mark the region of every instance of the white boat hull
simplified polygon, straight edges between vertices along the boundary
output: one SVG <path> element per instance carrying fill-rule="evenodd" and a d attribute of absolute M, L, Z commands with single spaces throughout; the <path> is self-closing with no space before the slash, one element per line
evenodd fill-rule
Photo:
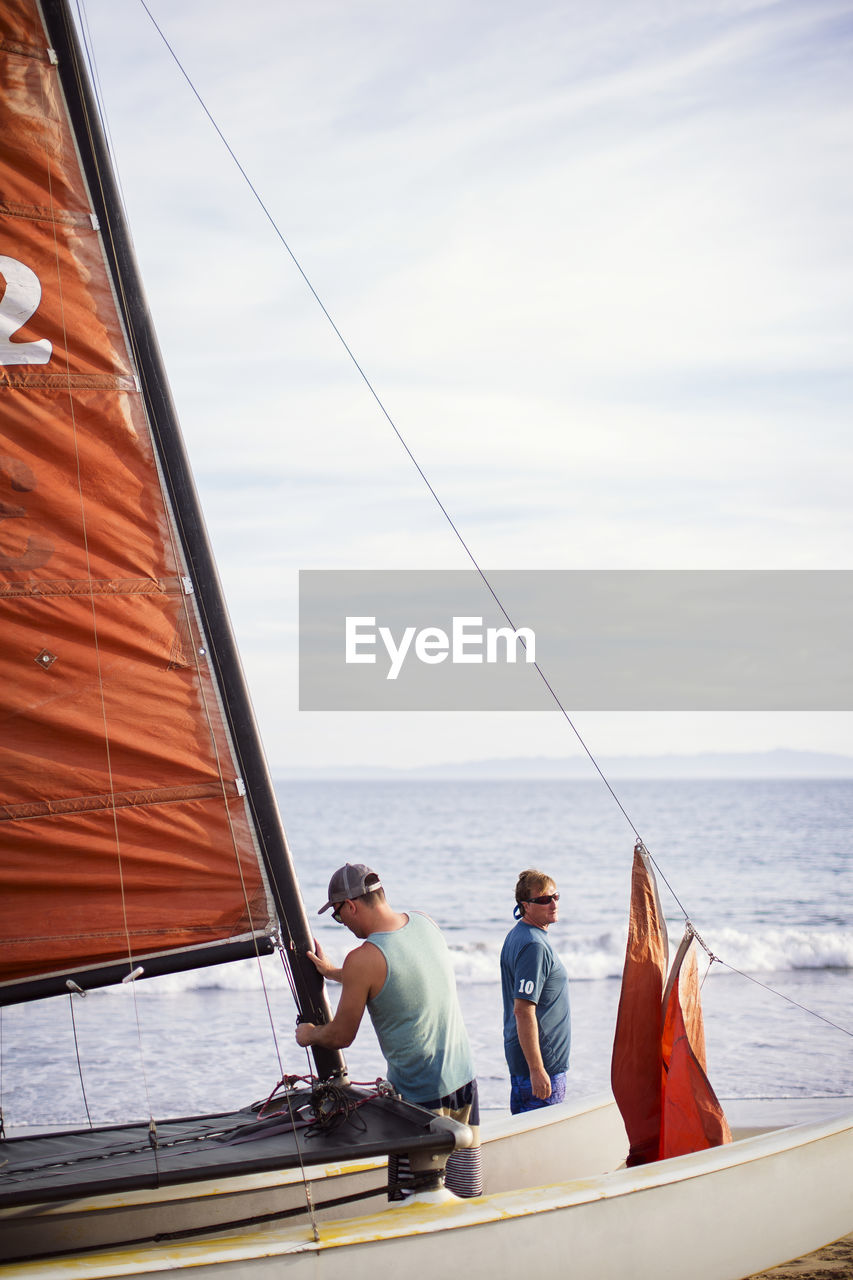
<path fill-rule="evenodd" d="M 3 1280 L 152 1277 L 193 1267 L 193 1280 L 222 1280 L 237 1277 L 265 1280 L 291 1275 L 297 1280 L 375 1280 L 377 1269 L 401 1268 L 418 1277 L 449 1267 L 471 1280 L 515 1276 L 532 1255 L 542 1277 L 574 1275 L 582 1280 L 610 1280 L 623 1273 L 635 1280 L 736 1280 L 823 1245 L 853 1230 L 853 1116 L 759 1134 L 727 1146 L 639 1168 L 579 1174 L 577 1164 L 591 1168 L 589 1148 L 597 1133 L 618 1132 L 610 1106 L 583 1109 L 555 1108 L 500 1124 L 485 1149 L 488 1193 L 474 1200 L 436 1199 L 388 1207 L 366 1216 L 317 1219 L 317 1240 L 308 1220 L 167 1244 L 150 1244 L 51 1260 L 11 1263 L 3 1271 Z M 559 1181 L 552 1177 L 554 1166 L 563 1166 Z M 502 1185 L 514 1173 L 514 1188 Z"/>
<path fill-rule="evenodd" d="M 301 1170 L 290 1170 L 195 1182 L 159 1189 L 41 1203 L 0 1210 L 0 1261 L 106 1246 L 208 1229 L 231 1230 L 234 1223 L 257 1222 L 271 1215 L 307 1215 L 307 1196 Z M 524 1116 L 493 1121 L 482 1127 L 484 1190 L 488 1193 L 616 1168 L 624 1159 L 627 1143 L 621 1118 L 610 1096 L 603 1096 L 578 1105 L 549 1108 Z M 383 1157 L 340 1165 L 308 1165 L 305 1174 L 316 1219 L 347 1218 L 377 1211 L 386 1206 L 386 1162 Z"/>

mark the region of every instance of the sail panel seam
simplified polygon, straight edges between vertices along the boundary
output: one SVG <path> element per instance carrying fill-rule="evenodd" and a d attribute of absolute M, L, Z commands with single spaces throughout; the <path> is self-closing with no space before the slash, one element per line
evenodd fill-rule
<path fill-rule="evenodd" d="M 223 778 L 222 783 L 207 783 L 184 786 L 154 788 L 149 790 L 104 793 L 97 795 L 28 802 L 14 805 L 0 805 L 0 821 L 26 821 L 35 819 L 57 817 L 124 808 L 139 808 L 178 803 L 190 800 L 224 799 L 240 797 L 236 782 L 227 783 Z"/>
<path fill-rule="evenodd" d="M 92 210 L 78 211 L 66 209 L 56 209 L 40 205 L 24 205 L 0 199 L 0 216 L 15 218 L 35 222 L 45 222 L 50 224 L 84 228 L 92 231 Z"/>
<path fill-rule="evenodd" d="M 0 52 L 11 55 L 23 57 L 45 63 L 51 63 L 50 53 L 44 46 L 35 46 L 8 40 L 0 39 Z"/>
<path fill-rule="evenodd" d="M 94 929 L 90 930 L 74 929 L 72 932 L 40 935 L 27 934 L 25 941 L 33 943 L 73 942 L 82 938 L 89 942 L 111 943 L 115 939 L 124 940 L 124 932 L 120 929 Z M 132 933 L 137 942 L 142 939 L 169 939 L 175 936 L 175 930 L 165 927 L 135 927 Z M 250 929 L 241 934 L 227 937 L 219 944 L 214 940 L 213 945 L 226 945 L 233 941 L 250 940 L 267 936 L 264 930 Z M 211 937 L 210 927 L 204 925 L 182 924 L 180 931 L 182 935 L 197 935 L 209 941 Z M 135 957 L 138 964 L 144 964 L 146 957 L 141 955 Z M 192 946 L 185 945 L 174 950 L 193 950 Z M 51 974 L 39 975 L 47 979 Z M 16 942 L 20 940 L 13 937 L 11 941 Z"/>
<path fill-rule="evenodd" d="M 57 579 L 42 581 L 0 583 L 0 598 L 25 598 L 45 596 L 87 596 L 91 594 L 116 596 L 127 595 L 157 595 L 182 597 L 185 593 L 180 579 L 176 577 L 164 579 Z"/>
<path fill-rule="evenodd" d="M 112 390 L 133 393 L 137 390 L 134 380 L 127 376 L 103 374 L 82 374 L 66 373 L 53 375 L 29 372 L 30 366 L 21 366 L 21 372 L 10 374 L 5 367 L 1 384 L 6 390 L 24 389 L 28 391 L 49 390 L 59 390 L 66 393 L 70 390 Z"/>

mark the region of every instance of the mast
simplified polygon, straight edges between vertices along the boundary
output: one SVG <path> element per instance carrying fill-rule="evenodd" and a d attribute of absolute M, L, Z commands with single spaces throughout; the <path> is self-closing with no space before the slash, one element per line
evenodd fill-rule
<path fill-rule="evenodd" d="M 58 60 L 58 72 L 94 210 L 100 224 L 103 245 L 116 296 L 134 356 L 154 442 L 205 632 L 210 663 L 216 678 L 263 860 L 268 874 L 283 933 L 299 1011 L 304 1018 L 320 1024 L 330 1020 L 331 1012 L 320 976 L 306 956 L 313 943 L 234 636 L 147 301 L 82 51 L 66 0 L 40 0 L 48 38 Z M 341 1052 L 315 1047 L 312 1051 L 319 1077 L 346 1074 Z"/>

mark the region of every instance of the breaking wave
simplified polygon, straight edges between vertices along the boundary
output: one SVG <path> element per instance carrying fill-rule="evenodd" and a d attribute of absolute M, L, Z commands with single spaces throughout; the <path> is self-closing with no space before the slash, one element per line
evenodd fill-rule
<path fill-rule="evenodd" d="M 853 930 L 840 928 L 807 929 L 785 928 L 762 928 L 749 932 L 725 928 L 702 935 L 708 946 L 725 965 L 754 974 L 802 970 L 853 970 Z M 587 937 L 576 937 L 566 946 L 553 939 L 573 981 L 591 981 L 621 977 L 625 948 L 625 933 L 614 930 Z M 472 943 L 453 946 L 452 952 L 457 978 L 460 982 L 490 982 L 496 980 L 499 972 L 500 944 Z M 670 936 L 670 956 L 674 954 L 680 938 Z M 711 974 L 726 972 L 722 966 L 712 964 Z"/>
<path fill-rule="evenodd" d="M 726 966 L 753 974 L 803 970 L 853 971 L 853 930 L 842 928 L 761 928 L 748 932 L 726 927 L 703 935 L 705 942 Z M 262 959 L 263 981 L 257 961 L 247 960 L 182 974 L 169 975 L 137 984 L 139 993 L 178 994 L 188 991 L 204 992 L 254 990 L 264 985 L 274 991 L 288 986 L 280 962 L 273 956 Z M 552 938 L 573 982 L 621 978 L 625 945 L 624 931 L 615 930 L 574 937 L 569 942 Z M 451 942 L 450 951 L 458 982 L 470 984 L 498 982 L 501 939 Z M 670 955 L 674 955 L 679 939 L 670 935 Z M 726 972 L 722 965 L 711 965 L 711 976 Z"/>

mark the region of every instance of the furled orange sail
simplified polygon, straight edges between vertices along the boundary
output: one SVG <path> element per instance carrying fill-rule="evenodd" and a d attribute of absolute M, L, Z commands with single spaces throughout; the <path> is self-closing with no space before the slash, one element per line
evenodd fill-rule
<path fill-rule="evenodd" d="M 706 1075 L 705 1045 L 693 932 L 687 928 L 667 982 L 668 949 L 665 925 L 659 902 L 653 868 L 641 841 L 634 850 L 628 939 L 611 1066 L 612 1089 L 623 1118 L 629 1141 L 628 1166 L 713 1147 L 732 1140 L 725 1117 Z"/>
<path fill-rule="evenodd" d="M 0 11 L 0 658 L 0 991 L 48 975 L 85 974 L 114 964 L 125 970 L 143 957 L 268 936 L 276 931 L 275 911 L 240 779 L 241 771 L 221 704 L 189 571 L 140 390 L 140 379 L 105 260 L 104 237 L 78 157 L 62 92 L 37 8 L 30 0 L 5 0 Z"/>
<path fill-rule="evenodd" d="M 687 928 L 675 958 L 664 998 L 664 1014 L 661 1044 L 663 1073 L 661 1126 L 659 1158 L 667 1158 L 724 1144 L 731 1141 L 731 1134 L 724 1114 L 707 1076 L 704 1029 L 701 1007 L 696 954 L 697 945 L 692 930 Z"/>
<path fill-rule="evenodd" d="M 634 849 L 628 938 L 614 1041 L 611 1069 L 612 1090 L 623 1117 L 629 1140 L 628 1166 L 642 1164 L 658 1158 L 661 1121 L 661 1008 L 668 963 L 668 942 L 653 871 L 643 844 L 638 842 Z"/>

